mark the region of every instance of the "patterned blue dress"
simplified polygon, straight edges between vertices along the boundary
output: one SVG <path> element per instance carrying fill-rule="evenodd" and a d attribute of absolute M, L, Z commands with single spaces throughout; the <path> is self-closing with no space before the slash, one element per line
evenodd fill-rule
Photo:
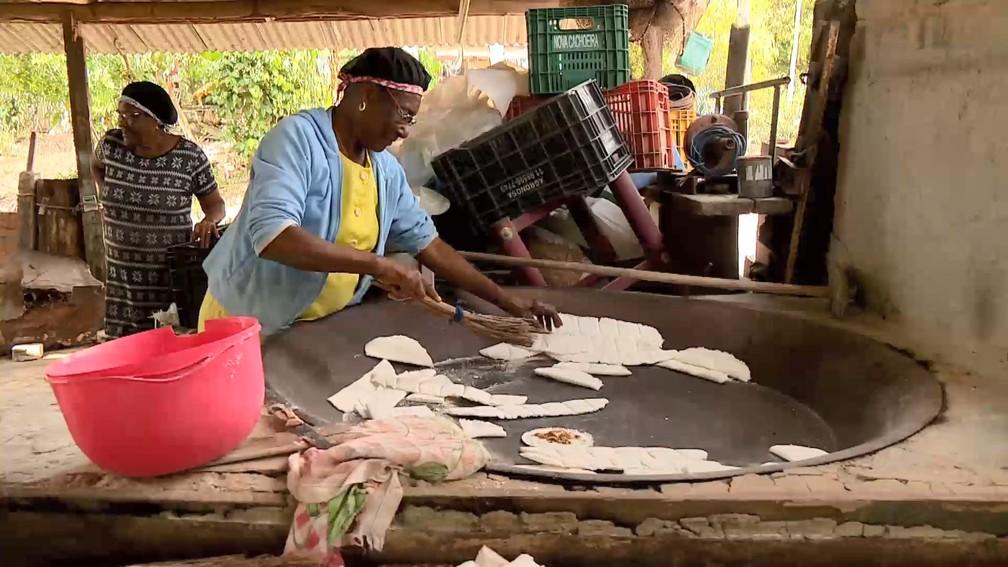
<path fill-rule="evenodd" d="M 153 328 L 152 313 L 169 307 L 171 294 L 166 255 L 167 246 L 190 241 L 192 232 L 192 196 L 202 196 L 213 192 L 217 187 L 207 156 L 196 144 L 184 138 L 169 152 L 157 158 L 140 157 L 125 147 L 121 131 L 115 128 L 106 134 L 96 148 L 96 157 L 105 167 L 105 177 L 100 196 L 102 207 L 107 266 L 105 332 L 112 337 L 119 337 Z"/>

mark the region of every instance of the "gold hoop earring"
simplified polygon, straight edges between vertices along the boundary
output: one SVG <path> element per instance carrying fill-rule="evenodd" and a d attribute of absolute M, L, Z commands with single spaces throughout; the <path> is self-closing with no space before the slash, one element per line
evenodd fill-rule
<path fill-rule="evenodd" d="M 362 101 L 359 106 L 358 109 L 360 112 L 364 112 L 366 108 L 366 101 Z"/>

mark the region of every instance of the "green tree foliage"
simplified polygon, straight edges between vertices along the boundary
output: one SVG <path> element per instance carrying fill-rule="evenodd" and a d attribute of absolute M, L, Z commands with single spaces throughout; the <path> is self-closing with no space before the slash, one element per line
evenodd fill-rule
<path fill-rule="evenodd" d="M 750 0 L 750 37 L 748 53 L 750 64 L 750 82 L 757 82 L 787 75 L 791 56 L 793 27 L 796 1 L 802 2 L 797 69 L 799 74 L 807 69 L 811 36 L 811 24 L 815 0 Z M 715 39 L 707 68 L 700 75 L 692 75 L 676 67 L 675 63 L 682 49 L 682 44 L 666 46 L 663 56 L 663 74 L 679 73 L 689 76 L 698 89 L 697 109 L 699 114 L 712 113 L 715 107 L 708 93 L 724 89 L 730 29 L 737 16 L 737 0 L 711 0 L 695 31 Z M 763 143 L 769 139 L 772 104 L 772 89 L 752 93 L 748 100 L 750 143 Z M 785 90 L 782 96 L 778 136 L 793 141 L 798 128 L 805 90 L 799 82 L 789 100 Z M 637 80 L 643 76 L 644 56 L 639 44 L 631 44 L 630 49 L 631 76 Z"/>
<path fill-rule="evenodd" d="M 206 103 L 217 109 L 225 139 L 229 140 L 241 155 L 250 156 L 255 150 L 261 137 L 283 117 L 305 108 L 331 105 L 333 101 L 331 68 L 328 64 L 328 53 L 324 56 L 316 50 L 287 52 L 276 51 L 256 53 L 210 53 L 199 56 L 209 62 L 208 77 L 212 82 L 206 89 Z"/>
<path fill-rule="evenodd" d="M 229 145 L 245 159 L 253 153 L 263 135 L 283 117 L 301 109 L 333 104 L 339 68 L 358 52 L 348 50 L 291 50 L 285 51 L 178 54 L 89 55 L 88 64 L 93 130 L 99 134 L 116 125 L 115 111 L 122 86 L 134 80 L 149 80 L 165 86 L 183 109 L 204 109 L 210 111 L 199 115 L 215 117 L 205 130 Z M 69 105 L 65 57 L 53 54 L 0 55 L 0 75 L 6 79 L 0 83 L 0 153 L 13 139 L 26 137 L 31 130 L 42 132 L 68 128 Z M 442 65 L 429 50 L 420 50 L 420 57 L 437 84 L 442 72 Z"/>
<path fill-rule="evenodd" d="M 749 82 L 757 82 L 788 75 L 792 44 L 792 36 L 796 1 L 802 1 L 802 16 L 800 28 L 797 70 L 799 74 L 807 70 L 811 37 L 811 24 L 815 0 L 750 0 L 750 33 L 748 54 L 750 67 Z M 715 39 L 708 65 L 702 74 L 691 77 L 699 90 L 698 113 L 713 112 L 713 102 L 706 94 L 724 88 L 730 29 L 737 16 L 737 0 L 712 0 L 695 30 Z M 751 143 L 763 143 L 769 139 L 772 104 L 772 90 L 764 90 L 749 95 L 749 137 Z M 778 136 L 793 141 L 797 132 L 805 91 L 804 85 L 798 83 L 791 98 L 784 92 L 782 96 Z M 675 56 L 665 56 L 665 72 L 680 72 L 674 67 Z"/>

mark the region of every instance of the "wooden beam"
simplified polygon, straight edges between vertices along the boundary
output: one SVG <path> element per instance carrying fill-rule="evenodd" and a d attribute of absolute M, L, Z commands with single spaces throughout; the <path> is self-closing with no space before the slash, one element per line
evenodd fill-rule
<path fill-rule="evenodd" d="M 31 171 L 25 171 L 20 173 L 19 177 L 17 199 L 18 229 L 18 248 L 25 251 L 34 250 L 37 244 L 37 228 L 35 188 L 39 175 Z"/>
<path fill-rule="evenodd" d="M 90 2 L 86 4 L 63 2 L 43 2 L 5 3 L 0 13 L 0 21 L 52 23 L 61 22 L 64 14 L 71 14 L 77 23 L 137 24 L 146 23 L 206 23 L 368 19 L 377 18 L 405 18 L 446 16 L 457 17 L 459 13 L 459 0 L 386 0 L 379 2 L 363 2 L 348 0 L 238 0 L 159 2 L 146 0 L 131 2 Z M 559 6 L 559 0 L 534 0 L 526 2 L 515 0 L 471 0 L 469 15 L 499 15 L 524 13 L 527 9 Z"/>
<path fill-rule="evenodd" d="M 37 139 L 37 134 L 33 131 L 30 135 L 29 147 L 25 170 L 19 176 L 17 200 L 18 226 L 18 249 L 23 250 L 35 250 L 37 241 L 37 228 L 35 187 L 39 176 L 34 173 L 34 163 Z"/>
<path fill-rule="evenodd" d="M 746 84 L 746 74 L 748 63 L 748 52 L 750 29 L 748 23 L 741 25 L 737 22 L 731 26 L 729 39 L 728 54 L 726 68 L 725 89 Z M 740 96 L 725 97 L 722 113 L 730 117 L 735 113 L 746 108 L 745 102 L 748 95 L 744 94 Z"/>
<path fill-rule="evenodd" d="M 68 12 L 63 15 L 62 24 L 68 76 L 71 121 L 78 173 L 80 199 L 84 237 L 85 258 L 94 278 L 105 281 L 105 253 L 100 212 L 98 204 L 96 185 L 91 168 L 94 147 L 91 134 L 90 102 L 87 70 L 83 37 L 78 32 L 78 23 L 72 13 Z"/>
<path fill-rule="evenodd" d="M 797 188 L 798 198 L 786 262 L 784 281 L 789 284 L 793 282 L 811 187 L 811 181 L 823 128 L 824 117 L 828 101 L 831 82 L 834 78 L 840 23 L 831 21 L 827 30 L 821 58 L 816 66 L 819 70 L 806 91 L 805 106 L 806 111 L 798 140 L 799 146 L 805 153 L 804 167 L 797 172 L 795 182 Z M 808 123 L 803 122 L 808 116 Z"/>
<path fill-rule="evenodd" d="M 814 297 L 829 297 L 829 288 L 825 286 L 810 286 L 699 276 L 626 268 L 622 268 L 589 264 L 507 256 L 484 253 L 459 251 L 462 256 L 473 262 L 484 262 L 507 266 L 529 267 L 543 269 L 572 271 L 610 277 L 626 277 L 643 281 L 720 289 L 772 294 Z"/>

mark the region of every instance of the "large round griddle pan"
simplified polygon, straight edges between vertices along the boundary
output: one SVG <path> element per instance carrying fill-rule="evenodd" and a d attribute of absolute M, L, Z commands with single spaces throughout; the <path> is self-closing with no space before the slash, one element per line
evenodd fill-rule
<path fill-rule="evenodd" d="M 630 377 L 603 377 L 604 387 L 598 392 L 533 376 L 532 369 L 553 363 L 543 357 L 510 364 L 480 358 L 476 351 L 492 343 L 467 331 L 463 326 L 438 320 L 420 307 L 383 300 L 354 307 L 319 321 L 301 323 L 265 341 L 264 361 L 268 385 L 277 396 L 300 408 L 316 425 L 343 418 L 325 399 L 366 372 L 378 361 L 363 356 L 364 343 L 379 335 L 406 334 L 420 341 L 438 363 L 439 370 L 455 380 L 494 392 L 528 394 L 530 403 L 605 396 L 611 403 L 599 413 L 571 417 L 496 421 L 508 431 L 508 438 L 484 440 L 494 458 L 487 468 L 500 472 L 584 482 L 661 482 L 718 478 L 836 461 L 871 452 L 906 438 L 929 423 L 942 409 L 942 390 L 936 380 L 912 359 L 883 344 L 849 332 L 778 313 L 768 313 L 720 303 L 667 296 L 582 289 L 522 289 L 517 292 L 552 303 L 565 312 L 635 321 L 657 327 L 665 339 L 665 348 L 707 347 L 729 351 L 750 364 L 753 383 L 715 384 L 663 368 L 638 366 Z M 522 468 L 526 462 L 518 456 L 521 432 L 544 426 L 567 426 L 591 432 L 598 446 L 654 446 L 707 449 L 711 458 L 740 469 L 697 474 L 658 475 L 584 474 Z M 777 460 L 767 450 L 773 444 L 795 444 L 821 447 L 831 454 L 804 462 L 762 465 Z"/>

